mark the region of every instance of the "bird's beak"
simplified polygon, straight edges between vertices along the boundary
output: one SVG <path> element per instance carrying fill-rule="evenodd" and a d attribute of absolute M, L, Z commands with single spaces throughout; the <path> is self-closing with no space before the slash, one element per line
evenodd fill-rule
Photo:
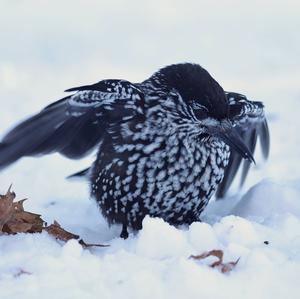
<path fill-rule="evenodd" d="M 251 152 L 238 133 L 231 123 L 227 120 L 222 120 L 224 121 L 217 121 L 213 122 L 208 126 L 207 127 L 207 132 L 212 136 L 219 138 L 224 142 L 231 147 L 231 149 L 236 151 L 237 152 L 245 159 L 251 162 L 255 162 L 255 161 Z"/>

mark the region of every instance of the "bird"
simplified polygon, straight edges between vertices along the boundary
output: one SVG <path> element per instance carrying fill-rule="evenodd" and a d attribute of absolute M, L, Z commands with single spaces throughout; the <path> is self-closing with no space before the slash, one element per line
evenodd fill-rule
<path fill-rule="evenodd" d="M 262 102 L 248 100 L 246 96 L 236 92 L 224 91 L 217 81 L 199 64 L 191 63 L 178 63 L 161 68 L 147 79 L 139 83 L 132 83 L 123 79 L 106 79 L 93 84 L 66 89 L 69 95 L 47 106 L 38 113 L 17 125 L 5 135 L 0 143 L 0 171 L 24 156 L 38 156 L 57 152 L 68 158 L 79 159 L 96 150 L 96 158 L 91 166 L 73 175 L 72 177 L 85 177 L 89 180 L 91 197 L 96 200 L 104 217 L 109 224 L 121 224 L 121 237 L 127 239 L 130 230 L 137 231 L 142 229 L 142 223 L 145 216 L 158 217 L 175 226 L 188 225 L 196 221 L 201 221 L 200 215 L 213 195 L 220 199 L 225 196 L 239 169 L 241 169 L 241 185 L 244 181 L 251 165 L 257 140 L 259 139 L 263 156 L 267 160 L 270 146 L 269 130 Z"/>

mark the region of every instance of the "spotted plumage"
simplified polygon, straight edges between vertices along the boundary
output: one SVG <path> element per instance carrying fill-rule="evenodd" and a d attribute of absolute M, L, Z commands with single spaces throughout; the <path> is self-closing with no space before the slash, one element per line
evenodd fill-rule
<path fill-rule="evenodd" d="M 0 168 L 4 168 L 23 156 L 28 156 L 58 152 L 70 158 L 80 158 L 97 148 L 97 158 L 91 167 L 77 174 L 86 176 L 90 179 L 92 197 L 97 201 L 103 214 L 110 223 L 119 223 L 123 225 L 121 236 L 127 238 L 127 226 L 136 229 L 142 229 L 142 219 L 147 215 L 160 217 L 174 225 L 189 224 L 200 219 L 200 215 L 211 197 L 217 191 L 217 196 L 223 196 L 228 189 L 243 159 L 242 183 L 246 177 L 255 147 L 257 137 L 260 137 L 264 156 L 267 157 L 269 149 L 269 135 L 262 103 L 249 101 L 244 95 L 226 91 L 199 65 L 186 63 L 165 67 L 143 82 L 134 84 L 124 80 L 104 80 L 92 85 L 83 86 L 66 90 L 74 93 L 48 106 L 39 113 L 19 125 L 7 134 L 0 144 Z"/>

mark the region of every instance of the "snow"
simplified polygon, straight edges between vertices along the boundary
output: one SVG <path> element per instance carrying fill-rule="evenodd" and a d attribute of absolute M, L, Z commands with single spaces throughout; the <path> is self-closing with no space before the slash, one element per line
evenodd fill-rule
<path fill-rule="evenodd" d="M 24 298 L 37 298 L 42 293 L 43 298 L 97 298 L 99 294 L 104 298 L 211 298 L 228 298 L 229 294 L 233 298 L 283 298 L 288 291 L 289 298 L 298 298 L 299 290 L 297 274 L 300 270 L 300 239 L 299 235 L 300 225 L 299 219 L 292 215 L 281 215 L 280 219 L 276 219 L 272 222 L 261 224 L 249 221 L 238 216 L 227 216 L 217 223 L 210 225 L 203 223 L 195 223 L 187 230 L 179 230 L 165 223 L 160 219 L 144 219 L 144 229 L 136 236 L 132 236 L 126 241 L 116 238 L 110 242 L 112 247 L 84 250 L 75 239 L 61 245 L 45 233 L 38 235 L 21 234 L 16 236 L 1 236 L 1 269 L 0 282 L 1 298 L 14 298 L 20 296 Z M 232 273 L 224 274 L 215 269 L 210 268 L 205 262 L 199 262 L 189 259 L 190 254 L 197 254 L 212 248 L 219 248 L 225 251 L 225 261 L 231 261 L 240 258 L 239 263 Z M 16 277 L 20 269 L 30 273 Z M 268 246 L 263 242 L 268 241 Z"/>
<path fill-rule="evenodd" d="M 74 240 L 65 243 L 57 241 L 46 233 L 0 236 L 0 298 L 157 298 L 293 298 L 299 298 L 300 252 L 300 142 L 299 125 L 300 40 L 297 29 L 300 25 L 300 5 L 295 1 L 276 2 L 192 1 L 189 6 L 179 1 L 146 1 L 143 7 L 136 0 L 122 5 L 120 1 L 102 2 L 91 2 L 93 9 L 83 1 L 70 7 L 68 1 L 61 1 L 58 9 L 54 2 L 18 1 L 2 1 L 0 5 L 1 44 L 0 55 L 0 136 L 13 125 L 63 95 L 61 91 L 69 87 L 93 83 L 105 78 L 124 78 L 134 82 L 143 80 L 160 67 L 172 63 L 186 61 L 198 62 L 208 69 L 226 90 L 244 93 L 250 98 L 264 101 L 271 130 L 271 155 L 266 165 L 261 162 L 258 150 L 256 157 L 257 167 L 252 169 L 243 190 L 234 189 L 225 200 L 212 202 L 205 211 L 202 222 L 192 224 L 188 227 L 174 228 L 160 219 L 145 218 L 142 231 L 130 235 L 126 241 L 119 238 L 120 227 L 116 226 L 109 228 L 94 202 L 89 199 L 89 186 L 85 182 L 64 180 L 66 176 L 88 166 L 94 156 L 78 161 L 70 161 L 56 154 L 37 159 L 23 159 L 0 174 L 0 193 L 4 193 L 11 183 L 19 199 L 27 197 L 25 209 L 40 214 L 49 224 L 56 220 L 66 229 L 81 236 L 86 242 L 109 244 L 109 247 L 84 249 Z M 240 261 L 230 273 L 223 274 L 219 269 L 208 267 L 214 258 L 198 261 L 188 258 L 213 249 L 224 250 L 224 262 Z"/>

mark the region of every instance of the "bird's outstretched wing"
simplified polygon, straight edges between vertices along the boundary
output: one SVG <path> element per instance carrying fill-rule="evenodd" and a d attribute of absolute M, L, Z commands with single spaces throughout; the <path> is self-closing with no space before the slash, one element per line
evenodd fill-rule
<path fill-rule="evenodd" d="M 93 85 L 83 86 L 66 90 L 69 92 L 77 92 L 49 105 L 39 113 L 22 122 L 10 131 L 7 134 L 0 143 L 0 169 L 9 165 L 24 156 L 32 156 L 58 152 L 70 158 L 81 158 L 92 150 L 100 141 L 103 134 L 108 125 L 119 122 L 125 119 L 129 119 L 139 112 L 140 106 L 138 102 L 141 102 L 143 95 L 139 88 L 130 82 L 122 80 L 103 80 Z"/>
<path fill-rule="evenodd" d="M 264 107 L 262 103 L 249 101 L 244 95 L 232 92 L 226 92 L 229 105 L 229 117 L 235 126 L 234 128 L 241 137 L 253 155 L 255 150 L 257 141 L 259 139 L 262 151 L 263 158 L 267 159 L 269 154 L 270 142 L 269 131 L 267 121 L 264 114 Z M 241 158 L 243 157 L 234 151 L 231 151 L 229 163 L 225 171 L 224 177 L 217 190 L 216 195 L 217 198 L 221 198 L 225 195 L 232 183 L 242 163 L 243 162 L 240 185 L 243 185 L 250 167 L 250 162 Z"/>

